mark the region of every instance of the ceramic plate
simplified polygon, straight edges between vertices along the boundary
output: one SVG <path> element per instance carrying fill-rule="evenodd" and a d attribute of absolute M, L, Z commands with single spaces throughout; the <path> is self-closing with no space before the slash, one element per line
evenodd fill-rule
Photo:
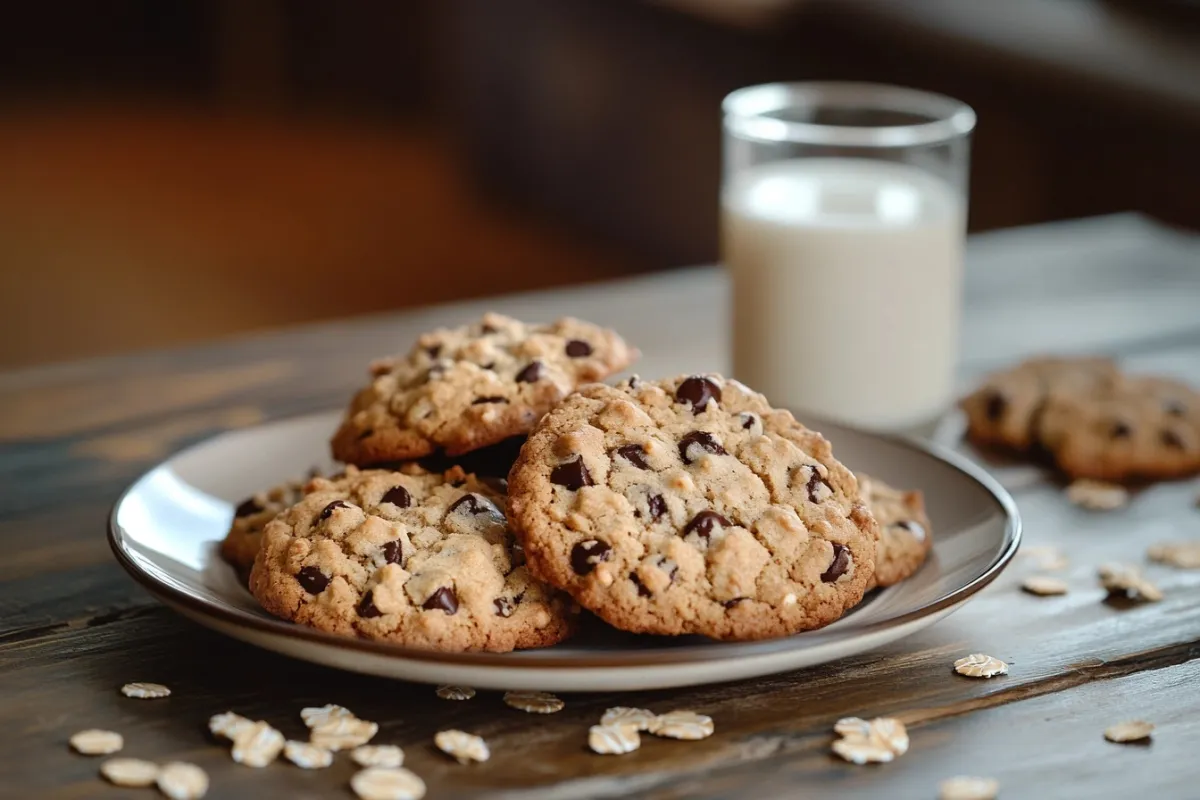
<path fill-rule="evenodd" d="M 327 443 L 339 414 L 323 413 L 226 433 L 183 451 L 145 474 L 122 495 L 112 513 L 109 531 L 111 545 L 120 564 L 156 598 L 204 626 L 252 644 L 293 657 L 356 672 L 429 683 L 470 685 L 479 688 L 560 691 L 620 691 L 695 685 L 760 676 L 820 664 L 887 644 L 937 622 L 995 579 L 1017 550 L 1021 527 L 1013 501 L 981 468 L 948 451 L 828 425 L 821 426 L 844 464 L 901 486 L 923 489 L 935 531 L 932 556 L 917 574 L 900 585 L 870 594 L 861 605 L 839 621 L 820 630 L 775 640 L 749 643 L 719 643 L 698 637 L 672 638 L 621 634 L 596 624 L 568 642 L 550 648 L 506 654 L 434 652 L 335 636 L 280 620 L 264 613 L 217 551 L 237 503 L 257 490 L 300 475 L 310 467 L 330 468 Z"/>

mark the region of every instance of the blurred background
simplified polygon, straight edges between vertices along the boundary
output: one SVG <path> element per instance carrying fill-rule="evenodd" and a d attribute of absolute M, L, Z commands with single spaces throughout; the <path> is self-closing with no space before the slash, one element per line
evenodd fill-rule
<path fill-rule="evenodd" d="M 721 96 L 737 87 L 766 81 L 827 78 L 884 81 L 944 92 L 971 103 L 979 114 L 972 175 L 971 228 L 976 231 L 1135 208 L 1180 227 L 1200 228 L 1200 3 L 1195 0 L 410 0 L 394 3 L 315 0 L 110 0 L 104 3 L 50 1 L 7 5 L 0 45 L 0 368 L 161 346 L 282 325 L 716 261 Z"/>

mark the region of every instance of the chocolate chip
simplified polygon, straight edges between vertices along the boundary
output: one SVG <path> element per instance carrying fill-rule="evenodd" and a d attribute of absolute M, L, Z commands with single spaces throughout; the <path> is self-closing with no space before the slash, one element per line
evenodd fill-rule
<path fill-rule="evenodd" d="M 442 344 L 436 344 L 425 347 L 425 350 L 429 357 L 436 359 L 442 352 Z"/>
<path fill-rule="evenodd" d="M 336 509 L 342 508 L 347 509 L 351 507 L 348 504 L 340 500 L 335 500 L 326 505 L 318 515 L 318 521 L 328 520 Z"/>
<path fill-rule="evenodd" d="M 823 480 L 816 469 L 812 467 L 812 473 L 806 485 L 808 495 L 810 502 L 820 502 L 822 495 L 820 491 L 822 487 L 831 494 L 832 490 L 828 483 Z"/>
<path fill-rule="evenodd" d="M 984 409 L 986 418 L 990 421 L 997 422 L 1002 418 L 1006 411 L 1008 406 L 1008 402 L 1004 395 L 998 391 L 992 390 L 986 396 Z"/>
<path fill-rule="evenodd" d="M 559 465 L 552 470 L 550 477 L 552 483 L 562 486 L 571 491 L 576 491 L 585 486 L 593 486 L 594 482 L 580 456 L 572 460 Z"/>
<path fill-rule="evenodd" d="M 727 519 L 713 510 L 706 510 L 698 513 L 683 529 L 683 537 L 693 533 L 707 541 L 711 539 L 712 534 L 717 527 L 727 527 L 732 524 Z"/>
<path fill-rule="evenodd" d="M 1159 436 L 1164 446 L 1174 449 L 1185 450 L 1185 443 L 1178 433 L 1172 430 L 1164 429 Z"/>
<path fill-rule="evenodd" d="M 490 362 L 485 364 L 480 365 L 483 370 L 493 371 L 495 367 L 495 362 Z"/>
<path fill-rule="evenodd" d="M 1124 422 L 1118 421 L 1113 424 L 1110 430 L 1110 437 L 1113 439 L 1118 439 L 1127 438 L 1132 435 L 1132 428 Z"/>
<path fill-rule="evenodd" d="M 487 323 L 483 323 L 480 330 L 483 335 L 493 334 L 498 332 L 498 329 L 491 325 Z"/>
<path fill-rule="evenodd" d="M 534 383 L 542 379 L 545 375 L 545 365 L 540 361 L 534 360 L 524 367 L 516 376 L 515 380 L 519 383 Z"/>
<path fill-rule="evenodd" d="M 692 406 L 694 416 L 702 413 L 711 400 L 720 401 L 722 396 L 721 388 L 715 381 L 703 376 L 691 376 L 683 381 L 676 391 L 676 400 L 681 403 L 688 403 Z"/>
<path fill-rule="evenodd" d="M 660 494 L 650 494 L 647 499 L 647 505 L 651 515 L 652 519 L 656 521 L 662 518 L 667 513 L 667 506 L 664 497 Z"/>
<path fill-rule="evenodd" d="M 376 618 L 382 616 L 382 613 L 373 602 L 373 592 L 368 591 L 364 596 L 358 607 L 358 613 L 360 617 L 367 618 Z"/>
<path fill-rule="evenodd" d="M 743 602 L 749 599 L 744 597 L 737 597 L 739 598 L 734 598 L 723 603 L 725 608 L 730 609 Z"/>
<path fill-rule="evenodd" d="M 571 340 L 566 343 L 565 349 L 566 355 L 573 358 L 584 357 L 591 355 L 593 350 L 590 344 L 581 340 Z"/>
<path fill-rule="evenodd" d="M 575 572 L 580 575 L 585 575 L 591 572 L 597 564 L 608 560 L 611 555 L 611 546 L 605 542 L 592 539 L 578 543 L 574 546 L 571 553 L 571 564 Z"/>
<path fill-rule="evenodd" d="M 401 485 L 397 485 L 387 491 L 381 499 L 380 503 L 390 503 L 400 508 L 406 508 L 411 506 L 411 496 L 407 489 Z"/>
<path fill-rule="evenodd" d="M 305 566 L 296 574 L 296 579 L 304 590 L 313 595 L 319 594 L 325 590 L 330 582 L 330 578 L 323 573 L 315 566 Z"/>
<path fill-rule="evenodd" d="M 505 404 L 509 402 L 509 399 L 499 396 L 488 396 L 484 397 L 480 397 L 473 400 L 473 404 Z"/>
<path fill-rule="evenodd" d="M 632 390 L 636 390 L 642 384 L 639 376 L 635 374 L 630 376 L 629 378 L 622 382 L 627 389 Z"/>
<path fill-rule="evenodd" d="M 631 444 L 618 447 L 613 452 L 637 468 L 645 470 L 650 468 L 648 463 L 645 458 L 645 451 L 642 445 Z"/>
<path fill-rule="evenodd" d="M 244 501 L 237 506 L 235 512 L 235 517 L 240 518 L 253 515 L 265 510 L 253 497 Z"/>
<path fill-rule="evenodd" d="M 464 513 L 474 515 L 484 513 L 498 515 L 499 511 L 489 500 L 473 493 L 467 493 L 449 506 L 448 513 Z"/>
<path fill-rule="evenodd" d="M 742 412 L 738 415 L 741 422 L 741 426 L 743 430 L 752 430 L 757 425 L 761 428 L 761 421 L 758 415 L 751 412 Z"/>
<path fill-rule="evenodd" d="M 357 439 L 361 441 L 372 436 L 374 432 L 373 429 L 365 429 L 358 434 Z"/>
<path fill-rule="evenodd" d="M 402 565 L 403 561 L 403 545 L 401 540 L 397 539 L 392 541 L 387 542 L 381 547 L 385 562 L 394 564 Z"/>
<path fill-rule="evenodd" d="M 1163 401 L 1163 411 L 1168 415 L 1177 417 L 1181 417 L 1185 415 L 1187 411 L 1187 406 L 1180 400 L 1173 398 Z"/>
<path fill-rule="evenodd" d="M 636 587 L 638 595 L 642 597 L 650 597 L 652 594 L 651 590 L 644 585 L 636 573 L 630 573 L 629 578 L 630 580 Z"/>
<path fill-rule="evenodd" d="M 832 542 L 833 556 L 829 567 L 820 577 L 823 582 L 829 583 L 834 582 L 847 572 L 850 565 L 850 550 L 844 545 Z"/>
<path fill-rule="evenodd" d="M 442 610 L 451 615 L 455 614 L 458 609 L 458 599 L 453 589 L 449 587 L 442 587 L 433 593 L 424 603 L 422 607 L 427 610 Z"/>
<path fill-rule="evenodd" d="M 494 605 L 496 609 L 496 614 L 503 618 L 508 618 L 514 613 L 515 605 L 510 599 L 503 597 L 499 597 L 494 600 Z"/>
<path fill-rule="evenodd" d="M 924 540 L 926 536 L 925 528 L 918 522 L 914 520 L 900 520 L 893 525 L 907 531 L 920 541 Z"/>
<path fill-rule="evenodd" d="M 678 447 L 681 458 L 685 464 L 691 464 L 694 459 L 690 458 L 688 452 L 692 445 L 696 445 L 706 452 L 716 455 L 727 455 L 726 451 L 711 433 L 703 431 L 694 431 L 681 438 Z"/>

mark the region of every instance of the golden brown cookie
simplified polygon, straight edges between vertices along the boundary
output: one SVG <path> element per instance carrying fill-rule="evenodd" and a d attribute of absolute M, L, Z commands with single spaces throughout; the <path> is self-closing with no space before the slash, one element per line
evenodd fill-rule
<path fill-rule="evenodd" d="M 855 477 L 833 457 L 829 442 L 739 383 L 709 373 L 653 382 L 630 379 L 617 386 L 587 385 L 548 413 L 531 435 L 509 477 L 509 519 L 525 547 L 531 573 L 569 592 L 579 603 L 619 629 L 656 634 L 701 634 L 720 639 L 762 639 L 825 626 L 858 603 L 873 577 L 879 527 L 861 500 Z"/>
<path fill-rule="evenodd" d="M 374 362 L 371 383 L 356 394 L 331 444 L 336 459 L 361 466 L 422 458 L 439 452 L 452 456 L 491 446 L 528 433 L 546 411 L 581 384 L 603 379 L 627 367 L 638 354 L 613 331 L 568 317 L 548 325 L 531 325 L 497 314 L 487 314 L 477 324 L 422 335 L 407 356 Z"/>
<path fill-rule="evenodd" d="M 922 492 L 898 490 L 881 481 L 860 473 L 857 476 L 861 493 L 880 527 L 881 535 L 876 560 L 874 585 L 882 587 L 890 586 L 908 578 L 923 564 L 932 545 L 932 529 L 924 507 Z"/>
<path fill-rule="evenodd" d="M 427 474 L 411 468 L 408 473 L 380 470 L 362 471 L 352 467 L 338 480 L 313 479 L 305 498 L 267 523 L 251 575 L 250 590 L 266 610 L 283 618 L 338 634 L 390 641 L 409 646 L 449 651 L 483 650 L 497 652 L 551 645 L 565 638 L 573 628 L 568 599 L 532 578 L 504 518 L 505 497 L 483 481 L 454 468 L 443 474 Z"/>

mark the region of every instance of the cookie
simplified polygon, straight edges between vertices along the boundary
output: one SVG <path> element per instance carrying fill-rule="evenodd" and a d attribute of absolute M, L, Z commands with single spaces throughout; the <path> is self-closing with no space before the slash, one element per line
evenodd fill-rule
<path fill-rule="evenodd" d="M 357 393 L 331 443 L 335 459 L 365 467 L 383 462 L 418 459 L 438 453 L 456 456 L 527 434 L 546 411 L 581 384 L 602 379 L 627 367 L 638 354 L 613 331 L 566 317 L 548 325 L 531 325 L 497 314 L 486 314 L 478 324 L 424 334 L 405 357 L 377 361 L 371 366 L 372 382 Z"/>
<path fill-rule="evenodd" d="M 221 555 L 229 563 L 240 570 L 248 570 L 252 565 L 259 549 L 263 529 L 277 514 L 300 500 L 307 480 L 293 480 L 256 494 L 235 506 L 234 516 L 230 528 L 220 546 Z"/>
<path fill-rule="evenodd" d="M 598 384 L 583 387 L 547 414 L 532 433 L 509 477 L 509 519 L 523 544 L 532 574 L 570 593 L 584 607 L 621 630 L 657 634 L 700 634 L 719 639 L 758 639 L 785 635 L 829 624 L 858 602 L 872 579 L 879 528 L 860 498 L 855 476 L 834 458 L 828 441 L 741 384 L 710 373 L 647 383 L 634 378 L 614 386 Z"/>
<path fill-rule="evenodd" d="M 1154 377 L 1127 377 L 1090 394 L 1052 393 L 1040 421 L 1038 434 L 1040 443 L 1060 471 L 1073 479 L 1090 479 L 1119 483 L 1177 478 L 1200 471 L 1200 393 L 1180 382 Z"/>
<path fill-rule="evenodd" d="M 1053 393 L 1059 396 L 1086 396 L 1119 380 L 1120 376 L 1115 364 L 1109 360 L 1100 358 L 1038 358 L 1025 361 L 1012 368 L 987 376 L 980 387 L 959 402 L 968 420 L 967 436 L 976 444 L 1024 452 L 1032 451 L 1038 444 L 1038 427 L 1049 396 Z"/>
<path fill-rule="evenodd" d="M 881 536 L 876 557 L 874 585 L 882 587 L 891 586 L 912 576 L 925 560 L 932 544 L 932 529 L 924 507 L 922 492 L 897 490 L 884 482 L 859 473 L 857 477 L 861 494 L 879 525 Z"/>
<path fill-rule="evenodd" d="M 455 468 L 443 474 L 429 474 L 410 466 L 405 473 L 385 470 L 360 471 L 350 466 L 338 480 L 313 479 L 305 497 L 267 523 L 250 578 L 250 589 L 267 612 L 329 632 L 445 651 L 483 650 L 497 652 L 551 645 L 565 638 L 573 628 L 568 599 L 532 578 L 505 521 L 505 497 L 484 481 Z"/>

